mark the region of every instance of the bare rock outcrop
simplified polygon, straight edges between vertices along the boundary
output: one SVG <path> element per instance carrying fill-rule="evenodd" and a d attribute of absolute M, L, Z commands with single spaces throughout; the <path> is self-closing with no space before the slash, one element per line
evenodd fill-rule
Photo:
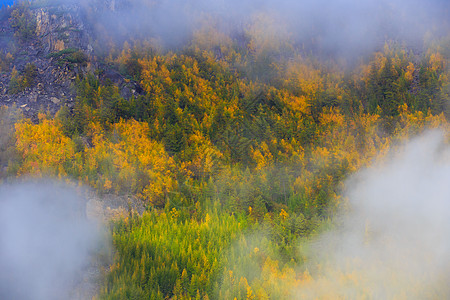
<path fill-rule="evenodd" d="M 31 17 L 35 18 L 36 25 L 34 35 L 26 40 L 17 40 L 8 18 L 4 17 L 0 22 L 0 30 L 3 36 L 0 40 L 5 46 L 2 50 L 5 56 L 7 52 L 12 58 L 9 70 L 3 71 L 0 75 L 0 105 L 15 105 L 21 109 L 26 117 L 36 120 L 39 111 L 48 112 L 52 114 L 56 113 L 63 104 L 72 107 L 76 96 L 74 84 L 77 77 L 82 77 L 92 66 L 89 58 L 93 48 L 89 43 L 91 39 L 91 33 L 83 17 L 82 7 L 75 2 L 71 5 L 29 6 Z M 37 71 L 26 85 L 19 82 L 19 87 L 12 88 L 13 68 L 21 77 L 25 74 L 27 65 L 32 65 Z M 7 45 L 5 41 L 10 41 Z"/>
<path fill-rule="evenodd" d="M 45 5 L 38 1 L 31 1 L 29 8 L 29 16 L 35 20 L 35 28 L 33 33 L 25 39 L 17 39 L 17 29 L 12 27 L 8 15 L 0 16 L 0 58 L 9 57 L 9 67 L 0 68 L 0 105 L 15 106 L 20 108 L 25 116 L 37 122 L 39 111 L 54 114 L 63 106 L 73 109 L 76 99 L 76 92 L 75 85 L 77 78 L 82 78 L 88 73 L 95 73 L 102 85 L 110 82 L 119 87 L 121 96 L 127 99 L 137 96 L 143 92 L 138 83 L 128 79 L 108 65 L 100 62 L 97 58 L 100 54 L 96 53 L 99 42 L 99 33 L 94 28 L 97 20 L 92 20 L 93 16 L 102 15 L 103 11 L 114 12 L 127 4 L 127 0 L 99 0 L 89 6 L 84 1 L 55 1 Z M 17 76 L 26 76 L 27 68 L 31 65 L 37 71 L 21 86 L 20 80 L 13 85 L 12 81 L 17 80 Z M 93 15 L 88 12 L 96 11 Z"/>

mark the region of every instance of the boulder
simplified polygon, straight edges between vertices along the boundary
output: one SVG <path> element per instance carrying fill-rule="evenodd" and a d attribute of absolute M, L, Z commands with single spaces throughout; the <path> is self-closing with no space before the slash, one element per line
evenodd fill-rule
<path fill-rule="evenodd" d="M 60 99 L 59 99 L 55 97 L 51 97 L 50 100 L 51 102 L 55 104 L 59 104 L 60 103 Z"/>

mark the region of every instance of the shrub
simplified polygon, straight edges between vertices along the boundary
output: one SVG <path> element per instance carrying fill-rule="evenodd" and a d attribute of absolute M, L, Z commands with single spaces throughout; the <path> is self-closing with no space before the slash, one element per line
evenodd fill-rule
<path fill-rule="evenodd" d="M 31 38 L 35 35 L 36 25 L 36 19 L 35 15 L 31 12 L 29 8 L 30 4 L 27 0 L 18 5 L 11 13 L 11 17 L 9 19 L 11 26 L 15 31 L 15 37 L 22 41 L 25 41 Z"/>
<path fill-rule="evenodd" d="M 11 73 L 11 76 L 9 84 L 9 93 L 11 94 L 15 94 L 20 92 L 30 87 L 34 84 L 35 79 L 37 75 L 37 68 L 34 64 L 30 63 L 28 64 L 27 64 L 24 70 L 23 74 L 19 74 L 19 73 L 15 67 L 13 69 Z"/>
<path fill-rule="evenodd" d="M 16 68 L 14 66 L 13 69 L 11 73 L 11 76 L 9 84 L 9 93 L 11 94 L 15 94 L 20 92 L 21 90 L 22 92 L 21 84 L 22 80 L 22 76 L 20 76 Z"/>

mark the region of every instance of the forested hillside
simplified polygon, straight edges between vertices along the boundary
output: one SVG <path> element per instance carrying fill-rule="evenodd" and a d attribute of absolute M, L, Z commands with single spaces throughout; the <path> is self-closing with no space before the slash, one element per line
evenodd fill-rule
<path fill-rule="evenodd" d="M 41 57 L 59 65 L 71 79 L 57 88 L 74 98 L 40 107 L 34 118 L 20 105 L 2 106 L 0 113 L 0 178 L 5 181 L 15 177 L 57 178 L 92 187 L 100 196 L 113 194 L 140 199 L 147 209 L 142 215 L 132 211 L 112 221 L 111 231 L 115 252 L 114 262 L 107 271 L 97 299 L 295 299 L 296 291 L 320 279 L 321 267 L 307 264 L 308 242 L 339 223 L 339 215 L 353 209 L 346 196 L 347 180 L 352 174 L 383 160 L 404 141 L 432 128 L 441 128 L 447 135 L 450 112 L 450 35 L 444 30 L 426 31 L 419 45 L 399 36 L 387 37 L 370 50 L 351 57 L 344 57 L 314 40 L 298 40 L 288 28 L 279 27 L 270 14 L 255 14 L 237 29 L 225 28 L 206 12 L 201 23 L 180 42 L 169 43 L 160 37 L 137 32 L 124 39 L 103 26 L 90 33 L 89 46 L 51 49 Z M 44 78 L 36 64 L 20 62 L 20 45 L 36 44 L 36 10 L 43 9 L 52 1 L 18 2 L 1 11 L 2 22 L 9 22 L 14 37 L 0 53 L 0 72 L 5 85 L 5 98 L 39 89 L 37 78 Z M 96 11 L 86 4 L 83 19 L 93 23 Z M 341 280 L 359 285 L 349 270 Z M 368 290 L 358 293 L 370 299 L 377 296 Z M 328 299 L 343 295 L 330 293 Z"/>

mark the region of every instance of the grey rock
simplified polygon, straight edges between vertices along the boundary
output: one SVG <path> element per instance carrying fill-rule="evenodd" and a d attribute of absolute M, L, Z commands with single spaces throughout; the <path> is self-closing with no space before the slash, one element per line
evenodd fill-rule
<path fill-rule="evenodd" d="M 51 102 L 55 104 L 56 104 L 60 103 L 60 99 L 59 99 L 55 97 L 50 97 Z"/>
<path fill-rule="evenodd" d="M 33 103 L 37 102 L 38 95 L 36 94 L 30 94 L 29 97 L 29 101 Z"/>

